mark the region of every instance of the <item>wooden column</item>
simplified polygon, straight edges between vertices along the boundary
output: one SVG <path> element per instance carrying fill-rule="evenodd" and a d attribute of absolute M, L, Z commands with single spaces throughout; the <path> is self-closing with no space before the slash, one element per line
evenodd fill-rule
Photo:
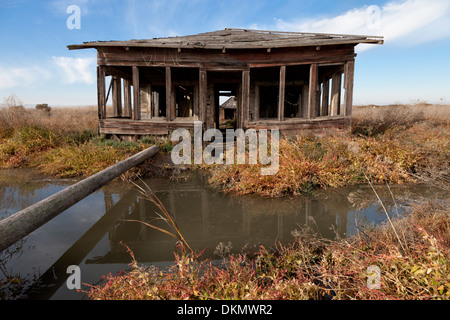
<path fill-rule="evenodd" d="M 150 119 L 152 118 L 152 89 L 150 84 L 146 86 L 144 90 L 145 94 L 145 100 L 146 106 L 147 118 Z"/>
<path fill-rule="evenodd" d="M 260 113 L 260 86 L 258 85 L 256 85 L 254 91 L 255 89 L 255 105 L 254 109 L 253 120 L 257 121 L 258 119 L 259 121 Z"/>
<path fill-rule="evenodd" d="M 341 86 L 341 73 L 335 73 L 332 77 L 332 81 L 331 102 L 331 110 L 330 115 L 333 116 L 338 115 L 340 112 Z"/>
<path fill-rule="evenodd" d="M 133 120 L 140 120 L 141 118 L 140 97 L 140 92 L 139 73 L 139 69 L 136 65 L 132 67 L 133 88 L 133 105 L 134 109 L 133 116 Z"/>
<path fill-rule="evenodd" d="M 308 84 L 304 84 L 302 87 L 301 100 L 301 117 L 304 118 L 308 118 L 308 114 L 309 96 L 309 86 Z"/>
<path fill-rule="evenodd" d="M 127 117 L 131 117 L 132 115 L 132 103 L 131 84 L 129 80 L 123 79 L 124 93 L 124 116 Z"/>
<path fill-rule="evenodd" d="M 320 83 L 318 83 L 316 89 L 316 96 L 314 112 L 314 117 L 319 117 L 320 115 L 320 101 L 322 90 Z"/>
<path fill-rule="evenodd" d="M 241 115 L 240 120 L 237 127 L 239 128 L 243 128 L 245 124 L 248 120 L 249 113 L 250 97 L 250 70 L 246 70 L 242 71 L 242 93 L 240 113 Z"/>
<path fill-rule="evenodd" d="M 121 117 L 122 113 L 122 109 L 121 88 L 121 78 L 117 76 L 113 76 L 111 80 L 112 82 L 112 98 L 113 112 L 115 117 Z"/>
<path fill-rule="evenodd" d="M 320 112 L 320 116 L 326 116 L 328 115 L 329 99 L 329 84 L 330 80 L 328 78 L 327 80 L 323 82 L 322 101 L 321 109 Z"/>
<path fill-rule="evenodd" d="M 310 68 L 309 90 L 309 97 L 308 114 L 308 118 L 313 119 L 311 118 L 315 118 L 315 114 L 317 93 L 317 64 L 313 63 Z"/>
<path fill-rule="evenodd" d="M 172 106 L 172 85 L 171 72 L 171 68 L 166 66 L 165 71 L 165 76 L 166 96 L 166 116 L 169 121 L 171 121 L 175 119 L 175 111 L 173 107 Z"/>
<path fill-rule="evenodd" d="M 156 92 L 156 91 L 152 93 L 152 97 L 154 108 L 154 116 L 156 117 L 160 117 L 159 110 L 159 92 Z"/>
<path fill-rule="evenodd" d="M 207 71 L 201 68 L 200 67 L 199 74 L 199 120 L 203 122 L 204 123 L 206 122 L 207 94 Z"/>
<path fill-rule="evenodd" d="M 345 81 L 346 85 L 345 98 L 345 104 L 344 115 L 347 117 L 351 117 L 352 113 L 353 93 L 354 71 L 354 66 L 355 62 L 353 61 L 349 61 L 346 63 L 345 72 Z"/>
<path fill-rule="evenodd" d="M 102 66 L 98 66 L 97 69 L 97 84 L 98 106 L 98 113 L 99 119 L 105 119 L 106 117 L 106 100 L 105 102 L 106 97 L 105 78 L 105 74 L 104 67 Z"/>
<path fill-rule="evenodd" d="M 285 84 L 286 70 L 286 66 L 281 66 L 280 69 L 279 88 L 279 92 L 278 111 L 278 120 L 280 121 L 284 120 L 284 111 L 285 91 Z"/>

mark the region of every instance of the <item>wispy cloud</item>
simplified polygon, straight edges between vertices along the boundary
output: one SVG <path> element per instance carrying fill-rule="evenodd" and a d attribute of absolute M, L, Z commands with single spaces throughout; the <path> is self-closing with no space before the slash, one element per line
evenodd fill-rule
<path fill-rule="evenodd" d="M 51 73 L 47 70 L 43 68 L 38 66 L 22 67 L 0 67 L 0 89 L 8 89 L 20 86 L 21 87 L 27 87 L 35 85 L 35 84 L 51 78 Z"/>
<path fill-rule="evenodd" d="M 281 19 L 277 19 L 274 25 L 264 27 L 282 30 L 309 32 L 338 33 L 350 34 L 383 35 L 386 43 L 397 43 L 405 45 L 414 45 L 434 40 L 450 37 L 450 1 L 446 0 L 405 0 L 403 1 L 390 1 L 382 6 L 371 6 L 367 5 L 353 9 L 339 15 L 325 18 L 288 21 Z M 259 27 L 256 24 L 251 27 Z"/>
<path fill-rule="evenodd" d="M 53 56 L 52 58 L 57 67 L 58 67 L 62 77 L 62 81 L 69 84 L 78 83 L 83 83 L 90 84 L 94 83 L 95 79 L 95 58 L 78 58 L 66 57 L 62 56 L 58 57 Z"/>

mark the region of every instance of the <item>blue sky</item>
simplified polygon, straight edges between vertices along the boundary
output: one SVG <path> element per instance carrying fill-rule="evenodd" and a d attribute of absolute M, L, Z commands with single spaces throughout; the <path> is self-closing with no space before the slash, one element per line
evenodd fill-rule
<path fill-rule="evenodd" d="M 43 1 L 21 0 L 0 0 L 0 103 L 11 94 L 15 94 L 26 104 L 47 103 L 51 105 L 96 105 L 96 49 L 68 51 L 66 45 L 98 40 L 122 40 L 186 35 L 223 29 L 227 27 L 272 30 L 379 35 L 385 36 L 385 45 L 358 46 L 355 73 L 354 104 L 374 104 L 407 103 L 422 101 L 450 104 L 450 0 L 430 0 L 346 1 L 324 0 L 315 1 L 231 0 L 220 1 L 204 0 L 129 0 L 61 0 Z M 80 29 L 68 29 L 67 22 L 73 13 L 66 10 L 71 4 L 80 7 Z"/>

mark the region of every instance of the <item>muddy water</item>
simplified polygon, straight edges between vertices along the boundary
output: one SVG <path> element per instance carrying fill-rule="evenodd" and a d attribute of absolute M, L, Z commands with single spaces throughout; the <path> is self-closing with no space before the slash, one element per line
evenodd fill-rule
<path fill-rule="evenodd" d="M 101 276 L 129 269 L 130 258 L 121 242 L 132 248 L 138 262 L 163 267 L 168 266 L 173 261 L 174 239 L 142 224 L 123 220 L 151 221 L 161 227 L 165 226 L 161 220 L 155 220 L 157 209 L 152 203 L 144 199 L 131 184 L 111 183 L 84 199 L 31 234 L 12 248 L 18 248 L 17 252 L 5 260 L 8 273 L 16 274 L 33 282 L 38 278 L 41 285 L 32 287 L 27 293 L 29 299 L 85 299 L 84 295 L 68 288 L 65 281 L 69 275 L 66 271 L 69 265 L 79 265 L 82 283 L 97 283 Z M 378 224 L 386 219 L 386 215 L 379 204 L 375 194 L 369 186 L 323 190 L 310 195 L 277 199 L 265 199 L 253 196 L 239 197 L 227 196 L 209 189 L 198 178 L 183 182 L 156 179 L 146 181 L 168 210 L 172 212 L 184 236 L 193 248 L 199 250 L 207 248 L 205 256 L 212 259 L 220 259 L 214 252 L 219 243 L 231 244 L 231 252 L 239 252 L 244 246 L 250 250 L 261 244 L 270 246 L 277 242 L 287 243 L 293 240 L 293 232 L 307 226 L 325 238 L 343 237 L 355 234 L 361 225 Z M 55 180 L 43 178 L 31 170 L 0 171 L 0 219 L 41 200 L 76 182 L 75 180 Z M 386 186 L 377 186 L 377 192 L 392 215 L 403 214 L 409 204 L 422 198 L 444 198 L 448 195 L 437 189 L 425 186 L 391 186 L 391 193 Z"/>

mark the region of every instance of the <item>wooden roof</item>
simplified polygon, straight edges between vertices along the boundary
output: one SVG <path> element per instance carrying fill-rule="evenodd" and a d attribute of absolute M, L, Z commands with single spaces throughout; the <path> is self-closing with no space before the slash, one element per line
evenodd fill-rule
<path fill-rule="evenodd" d="M 310 33 L 274 31 L 270 31 L 227 28 L 223 30 L 192 35 L 176 37 L 135 40 L 121 41 L 104 41 L 84 42 L 83 44 L 67 46 L 70 50 L 77 49 L 107 47 L 152 47 L 165 48 L 190 49 L 260 49 L 313 46 L 348 44 L 370 43 L 373 44 L 383 44 L 383 37 L 377 36 L 350 35 L 336 34 Z"/>
<path fill-rule="evenodd" d="M 237 100 L 236 97 L 233 96 L 226 100 L 219 108 L 224 109 L 236 109 L 237 104 Z"/>

